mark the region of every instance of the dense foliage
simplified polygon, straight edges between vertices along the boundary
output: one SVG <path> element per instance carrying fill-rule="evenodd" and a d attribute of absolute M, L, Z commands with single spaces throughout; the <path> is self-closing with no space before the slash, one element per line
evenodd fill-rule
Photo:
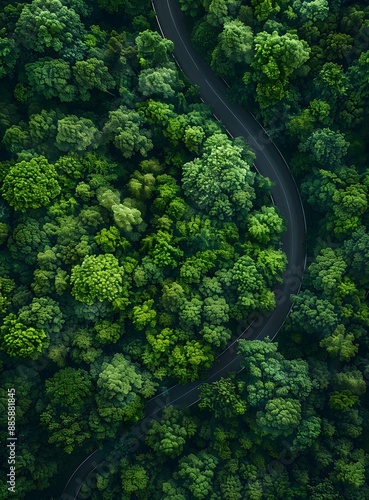
<path fill-rule="evenodd" d="M 1 87 L 0 118 L 0 236 L 0 342 L 2 379 L 1 400 L 5 409 L 8 387 L 16 388 L 18 444 L 17 449 L 17 498 L 48 495 L 54 477 L 68 473 L 68 455 L 85 453 L 129 428 L 142 418 L 145 400 L 172 384 L 193 381 L 206 373 L 239 324 L 254 311 L 270 311 L 276 306 L 272 286 L 280 281 L 287 259 L 278 246 L 285 224 L 269 197 L 270 184 L 253 170 L 254 154 L 244 142 L 230 139 L 171 59 L 172 42 L 163 40 L 156 30 L 149 2 L 93 2 L 62 0 L 33 0 L 29 3 L 3 4 L 0 20 Z M 181 451 L 185 436 L 192 436 L 196 430 L 191 422 L 171 431 L 181 442 L 157 444 L 156 430 L 150 434 L 154 448 L 174 457 Z M 6 439 L 6 412 L 2 413 L 1 436 Z M 6 476 L 1 478 L 1 491 L 6 495 Z"/>
<path fill-rule="evenodd" d="M 239 342 L 239 352 L 243 358 L 244 371 L 211 384 L 202 385 L 200 406 L 189 411 L 166 410 L 160 423 L 152 423 L 145 442 L 135 454 L 128 454 L 121 460 L 118 472 L 111 469 L 113 477 L 99 483 L 100 492 L 91 498 L 108 497 L 111 493 L 129 498 L 188 499 L 285 499 L 306 498 L 319 500 L 368 498 L 368 400 L 367 396 L 369 311 L 367 293 L 369 278 L 367 131 L 368 88 L 367 65 L 369 46 L 369 9 L 358 2 L 345 1 L 179 0 L 192 28 L 193 43 L 218 75 L 228 80 L 230 97 L 252 110 L 269 131 L 290 163 L 307 209 L 308 223 L 308 265 L 301 293 L 294 298 L 294 307 L 276 345 L 257 341 Z M 133 478 L 145 476 L 144 492 Z M 191 422 L 196 431 L 177 433 L 174 429 L 189 428 Z M 264 234 L 255 223 L 255 234 L 262 240 Z M 168 454 L 165 437 L 174 443 Z M 243 257 L 237 263 L 238 268 L 248 259 Z"/>
<path fill-rule="evenodd" d="M 287 262 L 278 245 L 285 224 L 269 197 L 269 184 L 252 170 L 254 154 L 243 142 L 230 140 L 171 58 L 172 42 L 160 38 L 149 0 L 33 0 L 29 2 L 0 2 L 0 302 L 1 438 L 5 443 L 7 388 L 15 387 L 17 407 L 17 498 L 48 498 L 57 495 L 68 474 L 69 456 L 77 463 L 91 450 L 108 441 L 120 453 L 106 474 L 99 473 L 96 486 L 83 488 L 94 499 L 286 499 L 305 498 L 320 500 L 368 498 L 369 443 L 367 381 L 368 377 L 369 267 L 367 138 L 369 26 L 369 8 L 348 0 L 179 0 L 192 28 L 192 41 L 218 75 L 228 80 L 230 97 L 255 112 L 288 159 L 305 203 L 308 219 L 308 265 L 302 288 L 277 343 L 244 340 L 238 344 L 244 371 L 201 387 L 201 403 L 187 411 L 167 407 L 160 421 L 152 421 L 140 448 L 128 431 L 143 415 L 144 401 L 173 384 L 189 382 L 204 376 L 239 324 L 252 313 L 269 311 L 276 305 L 272 287 L 279 281 Z M 5 473 L 0 480 L 1 495 L 6 495 Z"/>

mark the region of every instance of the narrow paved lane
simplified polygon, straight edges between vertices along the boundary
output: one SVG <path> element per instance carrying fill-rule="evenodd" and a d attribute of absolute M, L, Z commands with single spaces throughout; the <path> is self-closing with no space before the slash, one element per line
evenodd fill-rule
<path fill-rule="evenodd" d="M 178 385 L 148 401 L 145 410 L 145 418 L 131 430 L 138 440 L 143 439 L 149 421 L 155 418 L 159 419 L 163 408 L 169 405 L 189 407 L 199 401 L 199 386 L 204 382 L 212 382 L 232 371 L 240 371 L 240 357 L 236 352 L 238 338 L 263 339 L 268 336 L 273 340 L 282 326 L 292 306 L 290 295 L 299 292 L 306 261 L 304 246 L 306 225 L 302 201 L 287 164 L 278 149 L 252 115 L 227 99 L 227 88 L 224 82 L 216 77 L 200 55 L 195 52 L 191 46 L 190 35 L 185 28 L 184 17 L 179 7 L 178 0 L 153 0 L 153 7 L 156 13 L 159 26 L 163 36 L 173 41 L 175 45 L 174 54 L 179 65 L 193 83 L 198 85 L 203 100 L 211 106 L 216 117 L 222 121 L 226 128 L 233 137 L 242 136 L 247 140 L 256 153 L 255 166 L 262 175 L 270 178 L 275 184 L 272 193 L 274 202 L 287 221 L 287 229 L 282 239 L 283 249 L 288 258 L 288 265 L 283 277 L 283 283 L 275 288 L 277 307 L 271 314 L 254 318 L 247 327 L 240 325 L 237 337 L 217 359 L 213 367 L 208 374 L 206 380 L 200 380 L 184 386 Z M 65 488 L 61 500 L 76 499 L 82 483 L 87 478 L 91 479 L 95 470 L 100 472 L 104 471 L 104 451 L 96 450 L 74 472 Z"/>

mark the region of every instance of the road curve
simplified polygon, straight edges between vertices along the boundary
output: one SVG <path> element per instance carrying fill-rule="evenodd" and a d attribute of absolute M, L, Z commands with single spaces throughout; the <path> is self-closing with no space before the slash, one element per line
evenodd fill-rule
<path fill-rule="evenodd" d="M 287 229 L 282 238 L 283 249 L 288 258 L 288 265 L 283 277 L 283 283 L 274 288 L 277 304 L 275 310 L 269 315 L 251 317 L 248 325 L 240 325 L 236 337 L 218 357 L 213 367 L 207 375 L 206 380 L 199 380 L 186 385 L 177 385 L 148 401 L 145 410 L 145 418 L 133 427 L 132 432 L 138 443 L 144 436 L 149 422 L 153 419 L 160 419 L 162 409 L 169 405 L 190 407 L 199 401 L 199 386 L 204 382 L 214 382 L 231 371 L 240 371 L 241 356 L 237 355 L 237 341 L 241 338 L 253 340 L 267 338 L 274 339 L 282 326 L 292 307 L 290 296 L 299 292 L 306 261 L 304 245 L 306 230 L 306 224 L 303 206 L 298 190 L 286 162 L 277 147 L 252 115 L 227 99 L 227 88 L 224 82 L 216 77 L 200 55 L 195 52 L 191 45 L 190 35 L 185 28 L 184 16 L 180 9 L 178 0 L 151 0 L 156 14 L 159 27 L 163 36 L 173 41 L 175 45 L 174 55 L 178 64 L 190 80 L 199 87 L 202 100 L 212 107 L 214 113 L 233 137 L 242 136 L 246 139 L 256 153 L 255 167 L 262 175 L 271 179 L 274 184 L 272 191 L 273 201 L 287 222 Z M 101 474 L 108 470 L 104 458 L 107 454 L 102 450 L 96 450 L 76 469 L 65 487 L 61 500 L 77 499 L 81 485 L 87 477 L 93 482 L 93 474 L 95 470 Z M 116 452 L 115 461 L 120 459 Z"/>

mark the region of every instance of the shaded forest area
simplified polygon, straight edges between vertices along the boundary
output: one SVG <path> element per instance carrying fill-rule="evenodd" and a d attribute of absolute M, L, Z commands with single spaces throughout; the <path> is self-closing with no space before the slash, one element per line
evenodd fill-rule
<path fill-rule="evenodd" d="M 270 182 L 256 174 L 252 167 L 254 155 L 241 139 L 230 140 L 171 58 L 172 42 L 161 40 L 149 1 L 34 0 L 30 2 L 0 2 L 0 217 L 0 271 L 1 437 L 5 443 L 7 388 L 16 388 L 17 498 L 48 498 L 55 477 L 64 477 L 71 463 L 107 441 L 112 443 L 125 432 L 142 417 L 145 400 L 175 383 L 186 383 L 204 375 L 239 324 L 254 311 L 269 311 L 276 305 L 272 287 L 279 281 L 287 262 L 278 244 L 285 225 L 269 198 Z M 192 28 L 193 42 L 218 75 L 230 81 L 230 97 L 251 109 L 265 126 L 288 159 L 308 212 L 308 271 L 287 323 L 275 342 L 240 341 L 244 371 L 202 388 L 200 405 L 184 411 L 167 408 L 162 422 L 152 422 L 144 444 L 133 454 L 121 445 L 122 460 L 112 464 L 109 474 L 100 475 L 90 494 L 92 499 L 284 499 L 307 498 L 315 500 L 368 499 L 369 416 L 367 395 L 369 311 L 367 297 L 369 274 L 367 131 L 368 115 L 369 8 L 354 2 L 318 0 L 179 0 Z M 5 473 L 0 481 L 0 494 L 7 495 Z"/>

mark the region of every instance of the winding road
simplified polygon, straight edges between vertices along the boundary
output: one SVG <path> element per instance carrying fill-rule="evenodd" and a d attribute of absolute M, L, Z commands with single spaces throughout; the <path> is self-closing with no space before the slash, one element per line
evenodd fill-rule
<path fill-rule="evenodd" d="M 221 79 L 217 78 L 199 54 L 192 48 L 190 36 L 185 27 L 184 16 L 180 9 L 178 0 L 152 0 L 159 27 L 163 36 L 173 41 L 175 45 L 174 55 L 178 64 L 190 80 L 199 87 L 201 96 L 205 103 L 211 106 L 216 116 L 224 125 L 230 135 L 234 137 L 243 136 L 248 142 L 256 153 L 255 167 L 259 173 L 273 181 L 272 199 L 287 222 L 287 229 L 282 238 L 283 249 L 288 258 L 288 265 L 283 277 L 283 283 L 275 287 L 277 306 L 269 315 L 252 317 L 248 325 L 240 325 L 236 337 L 218 357 L 206 380 L 201 380 L 185 385 L 177 385 L 148 401 L 145 410 L 145 418 L 135 425 L 132 432 L 137 442 L 130 448 L 133 452 L 135 447 L 144 436 L 149 422 L 153 419 L 160 419 L 162 409 L 169 405 L 190 407 L 199 401 L 199 386 L 204 382 L 214 382 L 231 371 L 240 372 L 241 356 L 237 355 L 237 342 L 241 337 L 249 340 L 269 338 L 273 340 L 283 325 L 292 307 L 290 296 L 299 292 L 306 261 L 304 243 L 306 231 L 306 224 L 303 206 L 298 190 L 286 162 L 277 147 L 254 117 L 249 113 L 227 99 L 227 86 Z M 89 481 L 94 484 L 96 480 L 96 472 L 102 474 L 109 473 L 104 450 L 96 450 L 75 470 L 64 489 L 61 500 L 77 499 L 83 481 Z M 109 461 L 119 461 L 120 453 L 116 451 Z"/>

